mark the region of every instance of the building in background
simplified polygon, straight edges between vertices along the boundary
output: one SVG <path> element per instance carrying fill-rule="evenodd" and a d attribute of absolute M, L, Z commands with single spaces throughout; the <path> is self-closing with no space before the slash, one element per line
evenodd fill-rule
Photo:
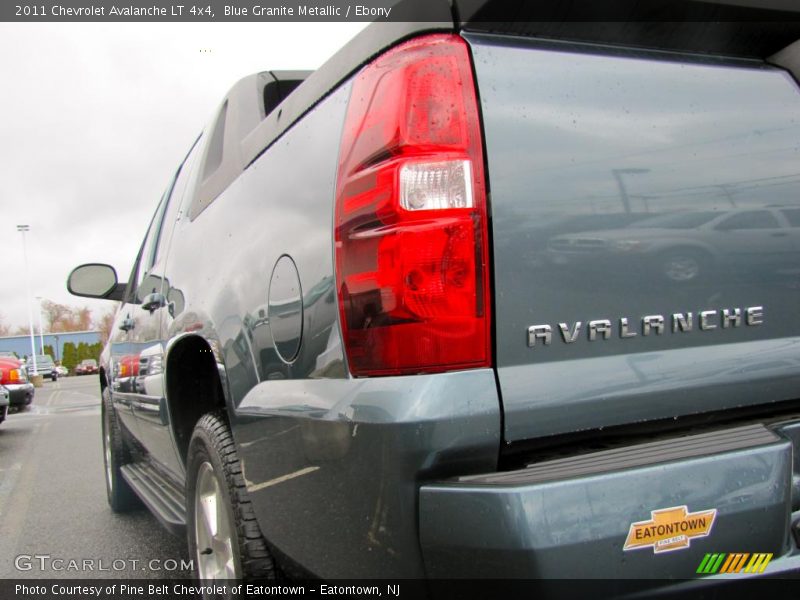
<path fill-rule="evenodd" d="M 55 354 L 52 358 L 56 361 L 62 361 L 64 354 L 64 345 L 71 342 L 76 348 L 82 343 L 91 346 L 101 343 L 101 331 L 79 331 L 75 332 L 43 333 L 44 347 L 50 346 Z M 0 351 L 14 351 L 20 358 L 31 355 L 30 335 L 0 337 Z M 43 354 L 38 333 L 34 339 L 37 354 Z"/>

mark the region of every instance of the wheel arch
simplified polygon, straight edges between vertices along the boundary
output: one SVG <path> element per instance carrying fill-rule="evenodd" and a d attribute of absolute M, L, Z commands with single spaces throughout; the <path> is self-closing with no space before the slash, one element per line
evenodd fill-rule
<path fill-rule="evenodd" d="M 101 393 L 106 389 L 107 385 L 106 370 L 102 364 L 99 368 L 99 381 Z"/>
<path fill-rule="evenodd" d="M 227 417 L 228 393 L 223 381 L 224 366 L 219 357 L 213 350 L 213 343 L 205 337 L 197 334 L 186 334 L 172 341 L 168 347 L 165 359 L 165 391 L 173 434 L 180 458 L 185 467 L 192 433 L 196 424 L 203 415 L 211 411 L 223 410 Z"/>

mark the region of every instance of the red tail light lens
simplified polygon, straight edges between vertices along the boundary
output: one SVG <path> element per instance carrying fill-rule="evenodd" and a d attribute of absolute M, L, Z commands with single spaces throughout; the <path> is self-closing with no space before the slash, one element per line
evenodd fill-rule
<path fill-rule="evenodd" d="M 335 218 L 335 251 L 338 293 L 345 347 L 351 372 L 359 376 L 431 372 L 491 365 L 486 195 L 477 101 L 467 45 L 460 37 L 444 33 L 414 39 L 387 52 L 363 69 L 354 82 L 341 143 Z"/>
<path fill-rule="evenodd" d="M 19 368 L 9 370 L 7 383 L 12 384 L 21 384 L 26 382 L 27 378 L 23 369 Z"/>

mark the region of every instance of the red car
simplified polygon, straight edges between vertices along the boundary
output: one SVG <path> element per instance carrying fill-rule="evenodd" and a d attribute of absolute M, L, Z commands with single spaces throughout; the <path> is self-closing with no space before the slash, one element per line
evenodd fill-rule
<path fill-rule="evenodd" d="M 114 376 L 112 384 L 114 391 L 131 393 L 129 392 L 135 392 L 135 386 L 136 378 L 139 373 L 139 354 L 122 355 L 114 367 Z"/>
<path fill-rule="evenodd" d="M 34 386 L 29 382 L 26 371 L 21 362 L 15 358 L 5 357 L 0 357 L 0 384 L 8 389 L 9 395 L 10 407 L 19 407 L 28 405 L 32 402 L 34 395 Z"/>
<path fill-rule="evenodd" d="M 75 367 L 75 375 L 95 374 L 99 372 L 97 361 L 94 359 L 85 359 Z"/>

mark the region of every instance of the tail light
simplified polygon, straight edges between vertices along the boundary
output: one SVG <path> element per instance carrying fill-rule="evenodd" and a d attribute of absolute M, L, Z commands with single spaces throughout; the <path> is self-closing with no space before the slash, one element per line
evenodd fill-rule
<path fill-rule="evenodd" d="M 16 368 L 14 369 L 10 369 L 8 373 L 8 379 L 7 383 L 12 384 L 21 384 L 27 382 L 27 378 L 24 369 L 20 368 Z"/>
<path fill-rule="evenodd" d="M 411 40 L 378 57 L 355 77 L 341 142 L 335 214 L 335 254 L 338 295 L 344 342 L 351 372 L 357 376 L 416 373 L 491 366 L 487 213 L 480 125 L 469 51 L 463 39 L 452 34 L 437 34 Z"/>

